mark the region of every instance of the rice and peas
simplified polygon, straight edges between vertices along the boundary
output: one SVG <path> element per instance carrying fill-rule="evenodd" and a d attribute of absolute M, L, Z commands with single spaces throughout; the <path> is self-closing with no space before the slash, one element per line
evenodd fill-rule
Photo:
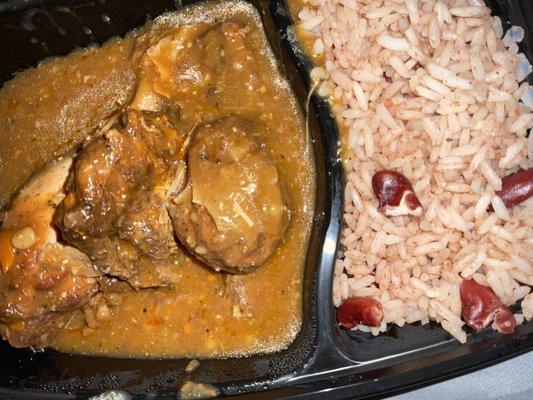
<path fill-rule="evenodd" d="M 533 139 L 525 137 L 533 125 L 533 89 L 525 80 L 532 67 L 517 47 L 524 35 L 521 27 L 512 27 L 504 34 L 500 18 L 490 16 L 490 9 L 478 0 L 308 0 L 298 13 L 298 27 L 315 36 L 311 50 L 325 59 L 324 65 L 315 67 L 311 74 L 318 86 L 318 94 L 330 97 L 336 115 L 346 128 L 344 165 L 346 174 L 344 227 L 341 234 L 341 250 L 335 266 L 333 301 L 337 307 L 346 299 L 356 296 L 372 297 L 382 305 L 384 316 L 379 328 L 359 324 L 355 328 L 377 335 L 387 329 L 387 324 L 426 323 L 433 319 L 462 343 L 466 342 L 465 324 L 461 317 L 460 285 L 463 279 L 471 279 L 491 289 L 506 307 L 522 300 L 521 312 L 514 315 L 517 324 L 533 318 L 533 265 L 533 198 L 511 208 L 506 207 L 496 192 L 502 189 L 502 178 L 520 169 L 532 167 Z M 372 177 L 378 170 L 396 170 L 409 179 L 425 211 L 421 217 L 406 216 L 388 217 L 382 213 L 372 187 Z"/>

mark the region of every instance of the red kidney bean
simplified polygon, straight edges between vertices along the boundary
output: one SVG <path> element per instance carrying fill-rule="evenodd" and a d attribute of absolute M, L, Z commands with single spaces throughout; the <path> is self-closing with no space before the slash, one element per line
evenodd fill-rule
<path fill-rule="evenodd" d="M 348 329 L 352 329 L 359 324 L 376 327 L 380 326 L 382 320 L 384 315 L 381 304 L 375 299 L 368 297 L 352 297 L 343 301 L 337 310 L 337 319 L 340 325 Z"/>
<path fill-rule="evenodd" d="M 385 70 L 382 74 L 386 82 L 389 83 L 389 84 L 393 82 L 393 81 L 392 77 L 389 76 Z"/>
<path fill-rule="evenodd" d="M 467 325 L 477 331 L 488 326 L 494 319 L 494 325 L 499 332 L 508 334 L 513 332 L 516 325 L 516 321 L 509 308 L 503 305 L 498 297 L 490 288 L 481 285 L 472 279 L 462 281 L 460 288 L 460 295 L 462 307 L 462 316 Z"/>
<path fill-rule="evenodd" d="M 512 313 L 509 308 L 505 306 L 498 311 L 497 311 L 494 317 L 494 323 L 497 330 L 502 333 L 507 334 L 513 333 L 517 324 L 513 314 Z"/>
<path fill-rule="evenodd" d="M 502 200 L 506 207 L 510 208 L 523 202 L 533 195 L 533 167 L 526 170 L 521 169 L 514 173 L 503 178 L 502 179 L 502 190 L 495 193 L 502 199 Z"/>
<path fill-rule="evenodd" d="M 385 214 L 389 216 L 411 215 L 418 216 L 422 215 L 423 210 L 420 202 L 415 193 L 411 184 L 407 178 L 398 172 L 390 170 L 383 170 L 375 173 L 372 179 L 372 184 L 373 190 L 379 202 L 379 207 L 385 209 Z"/>

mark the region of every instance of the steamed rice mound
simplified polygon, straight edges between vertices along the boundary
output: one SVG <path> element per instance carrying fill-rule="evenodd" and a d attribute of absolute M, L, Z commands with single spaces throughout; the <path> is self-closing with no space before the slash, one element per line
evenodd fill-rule
<path fill-rule="evenodd" d="M 370 296 L 381 302 L 385 315 L 380 328 L 356 327 L 378 335 L 391 323 L 402 326 L 406 323 L 435 321 L 461 342 L 466 342 L 459 292 L 460 281 L 471 278 L 494 291 L 506 306 L 522 300 L 522 313 L 514 315 L 518 324 L 533 317 L 533 295 L 529 294 L 533 283 L 533 198 L 508 210 L 495 192 L 501 189 L 501 178 L 532 165 L 532 139 L 526 138 L 527 131 L 533 127 L 533 89 L 525 80 L 532 67 L 516 45 L 525 35 L 520 27 L 512 27 L 504 34 L 501 21 L 480 1 L 354 0 L 310 0 L 299 12 L 299 28 L 316 37 L 313 41 L 312 52 L 324 56 L 325 64 L 312 70 L 312 78 L 318 82 L 318 93 L 331 99 L 336 116 L 345 127 L 344 145 L 346 180 L 344 226 L 341 236 L 341 251 L 335 267 L 333 298 L 335 306 L 351 296 Z M 409 179 L 425 211 L 421 217 L 387 217 L 378 210 L 378 201 L 372 190 L 371 179 L 375 172 L 384 169 L 397 170 Z"/>

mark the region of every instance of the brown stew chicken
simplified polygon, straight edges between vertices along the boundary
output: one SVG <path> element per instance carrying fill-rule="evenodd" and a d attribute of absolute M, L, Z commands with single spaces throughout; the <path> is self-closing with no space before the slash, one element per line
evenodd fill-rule
<path fill-rule="evenodd" d="M 301 321 L 303 268 L 314 209 L 314 163 L 305 130 L 305 124 L 294 96 L 271 54 L 259 18 L 251 6 L 236 1 L 197 6 L 168 14 L 125 37 L 41 63 L 38 67 L 18 74 L 0 90 L 0 204 L 5 206 L 0 229 L 0 334 L 15 347 L 51 347 L 61 351 L 111 356 L 150 357 L 204 357 L 233 356 L 280 350 L 289 345 L 299 331 Z"/>

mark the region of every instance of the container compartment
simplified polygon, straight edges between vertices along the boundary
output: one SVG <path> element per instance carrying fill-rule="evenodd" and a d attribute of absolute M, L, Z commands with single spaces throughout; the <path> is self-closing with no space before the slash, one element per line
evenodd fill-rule
<path fill-rule="evenodd" d="M 84 398 L 107 389 L 125 389 L 139 399 L 174 398 L 185 378 L 201 382 L 215 383 L 224 395 L 237 394 L 239 399 L 259 398 L 264 399 L 284 398 L 333 399 L 378 397 L 411 387 L 432 383 L 447 377 L 471 371 L 533 349 L 533 322 L 519 326 L 513 335 L 502 335 L 490 330 L 470 334 L 467 345 L 461 345 L 435 324 L 391 327 L 385 335 L 374 337 L 368 333 L 344 331 L 337 326 L 331 295 L 334 259 L 342 217 L 343 190 L 342 169 L 337 160 L 337 130 L 326 101 L 313 96 L 310 103 L 309 116 L 317 166 L 317 196 L 316 215 L 306 268 L 304 297 L 305 307 L 303 328 L 295 341 L 286 351 L 241 359 L 203 360 L 197 370 L 188 377 L 184 371 L 188 360 L 162 360 L 118 359 L 69 355 L 51 351 L 40 353 L 10 348 L 5 342 L 0 342 L 0 398 L 40 398 Z M 76 47 L 95 42 L 102 42 L 115 35 L 121 35 L 144 23 L 146 18 L 193 2 L 125 0 L 27 1 L 0 1 L 0 33 L 6 39 L 0 43 L 0 52 L 5 55 L 0 62 L 0 81 L 6 81 L 15 71 L 27 67 L 48 56 L 66 54 Z M 295 43 L 289 14 L 284 0 L 252 0 L 260 11 L 270 43 L 304 110 L 308 94 L 310 62 Z M 533 61 L 533 4 L 528 0 L 488 0 L 487 4 L 506 22 L 504 26 L 520 25 L 526 29 L 526 36 L 521 49 Z M 67 31 L 67 35 L 60 35 L 49 16 Z M 112 17 L 113 25 L 103 23 L 103 14 Z M 73 17 L 63 7 L 72 3 Z"/>
<path fill-rule="evenodd" d="M 338 221 L 332 221 L 331 217 L 340 215 L 340 194 L 333 191 L 342 187 L 339 167 L 334 172 L 330 163 L 336 161 L 335 126 L 324 103 L 321 110 L 315 110 L 312 104 L 309 113 L 310 136 L 315 154 L 317 177 L 316 211 L 307 257 L 304 280 L 304 308 L 302 329 L 293 343 L 285 350 L 276 353 L 242 358 L 201 360 L 199 368 L 190 375 L 184 371 L 189 360 L 115 359 L 111 358 L 65 354 L 51 350 L 35 353 L 30 350 L 12 348 L 5 341 L 0 341 L 0 396 L 27 396 L 31 390 L 40 399 L 47 391 L 52 398 L 58 398 L 58 393 L 98 393 L 104 390 L 120 388 L 138 394 L 154 391 L 174 398 L 185 379 L 192 379 L 201 382 L 217 383 L 224 393 L 248 392 L 269 387 L 278 379 L 301 370 L 308 361 L 316 345 L 317 340 L 315 282 L 321 270 L 331 270 L 337 241 Z M 0 44 L 0 51 L 4 56 L 0 62 L 0 82 L 6 82 L 16 71 L 36 65 L 39 60 L 55 55 L 64 55 L 75 49 L 95 42 L 99 43 L 143 25 L 149 19 L 170 10 L 197 3 L 193 1 L 178 2 L 162 0 L 147 2 L 140 0 L 128 1 L 118 0 L 98 1 L 78 0 L 73 3 L 69 1 L 9 1 L 0 3 L 0 35 L 7 39 Z M 260 12 L 267 37 L 280 66 L 282 74 L 286 75 L 304 111 L 307 99 L 307 85 L 299 74 L 279 38 L 266 1 L 251 1 Z M 326 232 L 331 223 L 333 231 L 328 237 L 329 250 L 325 253 L 323 248 Z M 107 16 L 113 23 L 106 23 Z"/>

